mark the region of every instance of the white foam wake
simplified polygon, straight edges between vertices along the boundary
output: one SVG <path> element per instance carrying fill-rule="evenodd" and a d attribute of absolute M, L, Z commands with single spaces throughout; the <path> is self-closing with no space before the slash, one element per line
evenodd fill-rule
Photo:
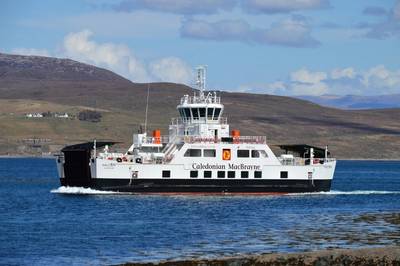
<path fill-rule="evenodd" d="M 106 191 L 102 191 L 89 188 L 79 187 L 75 187 L 61 186 L 60 188 L 54 189 L 50 191 L 51 193 L 68 194 L 79 194 L 88 195 L 107 194 L 117 194 L 120 192 Z"/>
<path fill-rule="evenodd" d="M 291 195 L 361 195 L 380 194 L 400 194 L 400 191 L 387 191 L 367 190 L 363 190 L 345 191 L 341 191 L 331 190 L 333 191 L 325 192 L 320 192 L 302 193 L 298 193 L 288 194 Z"/>

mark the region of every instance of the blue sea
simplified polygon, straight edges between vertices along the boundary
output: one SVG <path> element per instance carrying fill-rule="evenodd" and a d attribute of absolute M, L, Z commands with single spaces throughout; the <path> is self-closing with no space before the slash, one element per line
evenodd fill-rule
<path fill-rule="evenodd" d="M 60 188 L 54 160 L 25 158 L 14 159 L 2 158 L 0 164 L 0 264 L 11 265 L 103 265 L 127 262 L 153 262 L 167 259 L 216 258 L 223 256 L 277 252 L 291 252 L 332 248 L 367 247 L 389 245 L 400 245 L 400 161 L 338 161 L 332 192 L 275 196 L 163 196 L 127 195 L 112 193 L 100 193 L 89 189 L 75 188 Z"/>

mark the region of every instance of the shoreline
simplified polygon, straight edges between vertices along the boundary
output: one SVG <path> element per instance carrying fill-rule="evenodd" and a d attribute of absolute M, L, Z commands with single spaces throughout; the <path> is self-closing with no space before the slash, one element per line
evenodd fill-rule
<path fill-rule="evenodd" d="M 333 265 L 400 265 L 400 246 L 388 246 L 384 247 L 377 247 L 353 249 L 331 249 L 314 251 L 290 253 L 272 253 L 256 255 L 246 255 L 234 257 L 229 257 L 214 259 L 199 259 L 171 260 L 156 262 L 140 263 L 130 262 L 117 265 L 132 266 L 204 266 L 208 265 L 217 266 L 222 266 L 226 265 L 239 266 L 258 265 L 269 266 L 286 265 L 284 266 Z"/>

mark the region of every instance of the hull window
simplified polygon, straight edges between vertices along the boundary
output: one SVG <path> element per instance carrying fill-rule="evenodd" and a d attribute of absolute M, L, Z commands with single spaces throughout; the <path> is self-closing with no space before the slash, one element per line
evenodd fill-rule
<path fill-rule="evenodd" d="M 241 178 L 248 178 L 249 176 L 249 172 L 247 171 L 241 171 Z"/>
<path fill-rule="evenodd" d="M 262 178 L 262 172 L 260 171 L 255 171 L 254 174 L 254 178 Z"/>
<path fill-rule="evenodd" d="M 162 172 L 162 177 L 165 178 L 170 178 L 171 174 L 169 170 L 165 170 L 163 171 Z"/>
<path fill-rule="evenodd" d="M 198 176 L 198 171 L 190 171 L 190 178 L 197 178 Z"/>
<path fill-rule="evenodd" d="M 210 171 L 204 171 L 204 178 L 211 178 L 212 176 L 212 172 Z"/>
<path fill-rule="evenodd" d="M 228 178 L 235 178 L 235 171 L 228 171 Z"/>
<path fill-rule="evenodd" d="M 225 178 L 225 171 L 218 171 L 217 173 L 217 177 L 220 178 Z"/>
<path fill-rule="evenodd" d="M 281 171 L 280 174 L 280 178 L 288 178 L 288 172 L 286 171 Z"/>

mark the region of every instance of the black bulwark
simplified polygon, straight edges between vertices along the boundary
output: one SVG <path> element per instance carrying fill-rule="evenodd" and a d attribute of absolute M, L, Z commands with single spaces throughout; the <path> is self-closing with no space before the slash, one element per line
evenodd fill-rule
<path fill-rule="evenodd" d="M 63 186 L 89 187 L 92 185 L 91 178 L 91 173 L 89 163 L 90 161 L 91 151 L 93 148 L 94 142 L 86 142 L 84 143 L 76 144 L 64 147 L 61 151 L 64 155 L 64 177 L 61 182 Z M 112 145 L 117 142 L 96 142 L 96 147 L 100 148 L 108 145 Z"/>

